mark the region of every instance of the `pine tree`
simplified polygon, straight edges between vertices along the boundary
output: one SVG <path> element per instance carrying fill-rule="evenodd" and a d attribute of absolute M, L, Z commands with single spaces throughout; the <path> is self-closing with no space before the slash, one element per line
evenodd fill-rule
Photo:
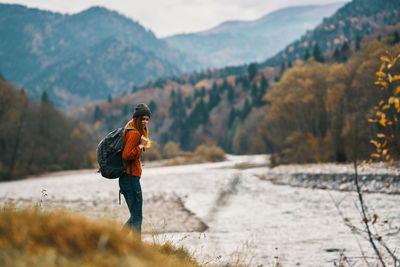
<path fill-rule="evenodd" d="M 252 81 L 256 75 L 258 71 L 258 67 L 256 63 L 251 63 L 248 67 L 249 82 L 250 81 Z"/>
<path fill-rule="evenodd" d="M 349 42 L 344 42 L 341 48 L 341 62 L 346 62 L 349 57 L 351 56 L 351 52 L 350 47 L 348 43 Z"/>
<path fill-rule="evenodd" d="M 308 49 L 306 49 L 303 59 L 305 61 L 307 61 L 310 57 L 310 53 Z"/>
<path fill-rule="evenodd" d="M 148 106 L 152 113 L 155 113 L 157 109 L 157 104 L 152 100 L 151 100 Z"/>
<path fill-rule="evenodd" d="M 102 112 L 100 108 L 98 108 L 100 107 L 96 105 L 95 108 L 93 117 L 94 121 L 98 121 L 102 116 Z"/>
<path fill-rule="evenodd" d="M 400 36 L 398 32 L 396 31 L 395 33 L 394 31 L 393 38 L 394 36 L 393 45 L 399 43 L 400 41 Z"/>
<path fill-rule="evenodd" d="M 339 62 L 341 62 L 341 57 L 340 52 L 338 48 L 339 47 L 336 47 L 333 55 L 334 61 Z"/>
<path fill-rule="evenodd" d="M 322 53 L 318 45 L 319 44 L 315 44 L 313 51 L 313 56 L 316 61 L 322 63 L 325 61 Z"/>
<path fill-rule="evenodd" d="M 42 106 L 43 104 L 48 105 L 52 103 L 50 101 L 48 95 L 46 91 L 44 91 L 41 96 L 41 102 Z"/>
<path fill-rule="evenodd" d="M 358 36 L 356 37 L 355 46 L 355 50 L 358 51 L 360 50 L 361 46 L 360 44 L 362 39 L 360 36 Z"/>
<path fill-rule="evenodd" d="M 285 70 L 285 64 L 286 63 L 282 62 L 280 68 L 280 76 L 282 76 L 284 74 Z"/>
<path fill-rule="evenodd" d="M 251 107 L 248 99 L 246 98 L 243 109 L 241 114 L 242 118 L 242 120 L 244 120 L 250 112 L 251 111 Z"/>
<path fill-rule="evenodd" d="M 232 126 L 235 118 L 237 116 L 237 112 L 236 112 L 235 108 L 232 108 L 229 114 L 228 122 L 228 126 L 230 130 Z"/>
<path fill-rule="evenodd" d="M 228 99 L 229 103 L 233 104 L 234 103 L 235 95 L 234 89 L 230 86 L 228 88 Z"/>

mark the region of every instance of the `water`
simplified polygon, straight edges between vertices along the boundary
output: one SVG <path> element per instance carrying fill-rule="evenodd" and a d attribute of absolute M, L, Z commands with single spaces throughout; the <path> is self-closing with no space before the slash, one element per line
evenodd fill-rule
<path fill-rule="evenodd" d="M 152 168 L 143 167 L 142 186 L 144 197 L 151 195 L 176 195 L 182 199 L 186 207 L 210 227 L 205 233 L 191 232 L 161 234 L 155 238 L 161 241 L 167 240 L 186 247 L 193 253 L 201 263 L 212 263 L 219 264 L 239 262 L 255 266 L 271 266 L 278 261 L 285 266 L 333 266 L 340 258 L 342 253 L 356 266 L 365 266 L 364 262 L 360 259 L 361 253 L 360 246 L 366 255 L 375 256 L 369 245 L 360 235 L 354 235 L 344 223 L 332 199 L 340 202 L 340 209 L 345 217 L 356 226 L 362 226 L 359 213 L 356 208 L 357 198 L 355 193 L 311 189 L 277 185 L 272 184 L 256 177 L 268 171 L 267 167 L 243 169 L 232 168 L 241 163 L 251 162 L 257 164 L 264 163 L 267 158 L 263 155 L 255 156 L 230 156 L 226 162 Z M 85 200 L 115 198 L 115 193 L 118 189 L 117 182 L 99 178 L 94 172 L 68 173 L 64 176 L 40 178 L 0 184 L 0 198 L 33 198 L 40 199 L 41 188 L 46 188 L 50 199 Z M 371 214 L 377 213 L 379 217 L 374 226 L 382 234 L 395 230 L 400 226 L 399 195 L 373 194 L 364 194 Z M 393 249 L 400 249 L 400 233 L 392 236 L 383 236 L 383 240 Z M 145 235 L 144 240 L 153 240 L 155 236 Z M 390 223 L 382 223 L 387 219 Z"/>

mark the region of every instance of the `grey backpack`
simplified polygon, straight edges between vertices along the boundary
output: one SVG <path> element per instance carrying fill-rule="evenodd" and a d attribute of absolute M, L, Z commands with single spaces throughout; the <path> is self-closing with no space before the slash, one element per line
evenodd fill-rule
<path fill-rule="evenodd" d="M 113 179 L 121 177 L 126 171 L 126 167 L 122 158 L 122 154 L 124 146 L 124 140 L 123 133 L 126 128 L 118 128 L 109 133 L 102 139 L 98 145 L 97 152 L 97 159 L 99 166 L 99 171 L 103 177 Z M 128 128 L 125 130 L 136 130 L 134 129 Z"/>

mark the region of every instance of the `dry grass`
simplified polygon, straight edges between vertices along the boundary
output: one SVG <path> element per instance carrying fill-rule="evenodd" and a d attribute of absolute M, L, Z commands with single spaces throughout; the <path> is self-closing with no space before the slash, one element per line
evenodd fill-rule
<path fill-rule="evenodd" d="M 226 160 L 226 155 L 224 151 L 220 148 L 215 146 L 209 146 L 201 145 L 196 149 L 194 153 L 186 152 L 184 156 L 173 158 L 169 160 L 168 160 L 163 164 L 166 166 L 179 165 L 199 163 L 212 162 L 217 162 Z"/>
<path fill-rule="evenodd" d="M 114 222 L 105 220 L 97 221 L 92 221 L 80 215 L 62 212 L 44 212 L 37 208 L 21 209 L 6 207 L 0 210 L 0 266 L 120 266 L 199 266 L 187 251 L 182 248 L 176 248 L 168 243 L 161 245 L 141 243 L 138 238 L 121 231 L 120 226 Z"/>

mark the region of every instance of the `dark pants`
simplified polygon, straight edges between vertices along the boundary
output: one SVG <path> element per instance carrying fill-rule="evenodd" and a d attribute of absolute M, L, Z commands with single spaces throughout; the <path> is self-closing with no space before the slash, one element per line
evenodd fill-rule
<path fill-rule="evenodd" d="M 124 224 L 137 232 L 137 233 L 141 234 L 142 216 L 142 203 L 143 205 L 142 192 L 140 182 L 140 177 L 134 176 L 129 174 L 125 174 L 119 178 L 119 182 L 120 190 L 124 197 L 130 212 L 130 219 Z"/>

